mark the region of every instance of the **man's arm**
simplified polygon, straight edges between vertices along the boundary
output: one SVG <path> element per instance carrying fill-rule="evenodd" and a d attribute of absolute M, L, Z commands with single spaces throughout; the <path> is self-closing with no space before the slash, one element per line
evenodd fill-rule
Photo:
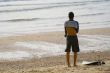
<path fill-rule="evenodd" d="M 79 27 L 77 28 L 75 28 L 77 34 L 79 31 Z"/>
<path fill-rule="evenodd" d="M 64 35 L 66 38 L 67 34 L 66 25 L 67 23 L 65 21 L 64 26 L 65 35 Z"/>
<path fill-rule="evenodd" d="M 64 34 L 65 38 L 67 36 L 67 32 L 66 27 L 64 27 L 65 31 L 65 36 Z"/>
<path fill-rule="evenodd" d="M 77 34 L 79 31 L 79 23 L 77 21 L 77 28 L 75 29 Z"/>

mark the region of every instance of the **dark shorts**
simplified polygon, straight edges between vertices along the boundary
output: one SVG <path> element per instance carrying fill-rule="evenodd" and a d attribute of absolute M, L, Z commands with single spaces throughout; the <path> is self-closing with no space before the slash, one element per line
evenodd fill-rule
<path fill-rule="evenodd" d="M 66 44 L 67 42 L 65 52 L 70 52 L 71 50 L 71 46 L 72 48 L 72 52 L 79 52 L 79 45 L 77 36 L 67 36 L 67 39 Z"/>

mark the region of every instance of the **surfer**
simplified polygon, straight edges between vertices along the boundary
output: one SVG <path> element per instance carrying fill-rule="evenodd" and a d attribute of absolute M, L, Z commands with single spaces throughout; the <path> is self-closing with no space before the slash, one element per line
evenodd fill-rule
<path fill-rule="evenodd" d="M 77 56 L 77 52 L 79 52 L 79 46 L 78 41 L 77 34 L 79 30 L 79 25 L 78 21 L 75 21 L 74 18 L 74 13 L 73 12 L 69 12 L 68 16 L 69 18 L 69 20 L 64 23 L 65 34 L 66 40 L 66 50 L 65 48 L 66 55 L 66 59 L 68 67 L 71 67 L 70 62 L 70 54 L 71 48 L 72 46 L 72 51 L 74 54 L 74 66 L 76 66 Z"/>

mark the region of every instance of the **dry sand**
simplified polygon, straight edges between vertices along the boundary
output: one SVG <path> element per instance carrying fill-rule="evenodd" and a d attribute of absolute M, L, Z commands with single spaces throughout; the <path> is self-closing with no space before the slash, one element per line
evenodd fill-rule
<path fill-rule="evenodd" d="M 62 56 L 55 56 L 51 57 L 39 58 L 40 59 L 36 58 L 37 57 L 28 60 L 14 61 L 0 61 L 0 73 L 110 73 L 110 50 L 102 52 L 99 53 L 99 52 L 80 53 L 79 52 L 78 61 L 78 65 L 77 67 L 73 67 L 69 68 L 66 66 L 65 60 L 65 56 L 61 55 Z M 19 36 L 2 37 L 0 39 L 0 46 L 5 45 L 11 44 L 16 42 L 23 41 L 43 41 L 55 43 L 60 44 L 65 44 L 64 32 L 47 32 L 49 33 L 32 34 L 25 35 Z M 110 28 L 98 28 L 96 29 L 90 29 L 80 30 L 79 35 L 105 35 L 110 36 Z M 98 60 L 99 58 L 99 54 L 100 56 L 100 58 L 105 61 L 106 64 L 105 65 L 97 66 L 85 66 L 80 63 L 84 60 Z M 73 61 L 72 59 L 72 55 L 71 57 L 71 61 Z M 1 49 L 0 50 L 4 50 L 5 48 Z M 63 41 L 60 41 L 61 40 Z"/>

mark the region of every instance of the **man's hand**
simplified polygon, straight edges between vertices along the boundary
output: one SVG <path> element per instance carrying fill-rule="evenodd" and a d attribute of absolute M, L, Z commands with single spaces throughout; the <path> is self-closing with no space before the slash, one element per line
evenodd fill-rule
<path fill-rule="evenodd" d="M 64 36 L 65 37 L 67 37 L 66 33 Z"/>

